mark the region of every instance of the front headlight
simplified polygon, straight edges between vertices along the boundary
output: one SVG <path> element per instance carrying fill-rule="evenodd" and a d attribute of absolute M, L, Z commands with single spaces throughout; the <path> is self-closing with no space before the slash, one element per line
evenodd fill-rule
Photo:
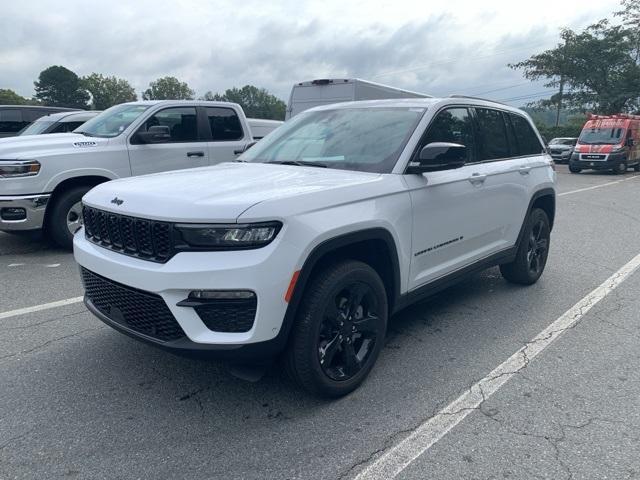
<path fill-rule="evenodd" d="M 618 146 L 620 147 L 616 147 L 612 148 L 611 153 L 621 153 L 625 151 L 625 147 L 623 146 Z"/>
<path fill-rule="evenodd" d="M 192 247 L 196 250 L 226 250 L 259 248 L 267 245 L 274 239 L 282 226 L 281 222 L 264 222 L 266 223 L 225 225 L 213 224 L 209 225 L 197 224 L 178 224 L 174 226 L 187 248 Z"/>
<path fill-rule="evenodd" d="M 34 176 L 38 174 L 40 170 L 41 164 L 34 160 L 27 160 L 23 161 L 15 160 L 0 160 L 0 177 L 4 178 L 13 177 L 21 177 Z"/>

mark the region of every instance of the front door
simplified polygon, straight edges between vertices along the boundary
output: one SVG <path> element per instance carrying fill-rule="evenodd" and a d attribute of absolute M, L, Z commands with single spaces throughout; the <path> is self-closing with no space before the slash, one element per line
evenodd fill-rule
<path fill-rule="evenodd" d="M 467 165 L 456 169 L 405 176 L 410 190 L 413 209 L 412 257 L 409 284 L 410 289 L 416 288 L 492 254 L 504 247 L 504 230 L 499 220 L 501 207 L 493 188 L 487 188 L 488 176 L 487 163 L 478 162 L 478 151 L 472 112 L 467 107 L 452 107 L 439 112 L 428 128 L 419 148 L 433 142 L 450 142 L 467 146 Z M 507 156 L 509 149 L 505 130 L 501 143 L 494 145 L 496 149 L 503 148 Z"/>
<path fill-rule="evenodd" d="M 140 127 L 138 131 L 147 131 L 149 127 L 158 125 L 169 127 L 170 138 L 162 143 L 144 144 L 138 141 L 135 134 L 131 136 L 128 147 L 131 168 L 133 176 L 173 170 L 205 166 L 209 164 L 209 155 L 206 138 L 198 131 L 198 124 L 196 107 L 171 107 L 160 110 L 154 114 Z"/>

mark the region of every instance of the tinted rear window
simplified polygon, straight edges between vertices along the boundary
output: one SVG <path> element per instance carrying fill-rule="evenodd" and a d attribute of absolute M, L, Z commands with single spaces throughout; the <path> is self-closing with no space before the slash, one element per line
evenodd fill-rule
<path fill-rule="evenodd" d="M 213 141 L 226 141 L 242 139 L 244 135 L 240 121 L 235 111 L 229 108 L 213 107 L 209 107 L 206 109 L 211 131 Z"/>
<path fill-rule="evenodd" d="M 512 124 L 516 142 L 516 155 L 520 156 L 529 155 L 535 155 L 539 154 L 544 150 L 538 138 L 530 124 L 525 118 L 516 114 L 509 114 L 510 119 Z"/>
<path fill-rule="evenodd" d="M 479 161 L 506 158 L 510 156 L 509 145 L 506 127 L 503 117 L 502 112 L 492 109 L 476 108 L 478 124 L 479 142 Z"/>

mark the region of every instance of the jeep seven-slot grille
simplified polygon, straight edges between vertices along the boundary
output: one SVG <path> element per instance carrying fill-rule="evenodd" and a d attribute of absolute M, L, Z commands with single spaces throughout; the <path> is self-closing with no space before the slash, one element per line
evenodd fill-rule
<path fill-rule="evenodd" d="M 86 238 L 93 243 L 118 252 L 143 259 L 161 263 L 167 262 L 173 254 L 171 234 L 172 228 L 171 223 L 130 217 L 100 210 L 91 207 L 83 206 L 83 215 Z"/>
<path fill-rule="evenodd" d="M 186 335 L 169 309 L 164 300 L 158 295 L 123 285 L 100 276 L 84 268 L 81 268 L 82 278 L 85 289 L 86 297 L 97 310 L 111 320 L 134 331 L 164 342 L 178 340 Z"/>

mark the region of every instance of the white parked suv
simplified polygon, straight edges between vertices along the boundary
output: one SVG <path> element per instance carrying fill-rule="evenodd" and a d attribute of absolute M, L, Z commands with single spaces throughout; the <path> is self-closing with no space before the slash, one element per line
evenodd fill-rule
<path fill-rule="evenodd" d="M 71 248 L 74 234 L 81 224 L 80 201 L 83 195 L 96 185 L 113 179 L 171 170 L 199 167 L 233 160 L 254 142 L 250 123 L 254 121 L 261 136 L 278 127 L 280 122 L 268 122 L 246 119 L 242 108 L 237 104 L 222 102 L 168 100 L 133 102 L 114 106 L 88 121 L 72 133 L 52 135 L 20 136 L 0 140 L 0 231 L 14 232 L 44 229 L 46 234 L 61 246 Z"/>
<path fill-rule="evenodd" d="M 241 362 L 257 362 L 281 354 L 288 371 L 299 384 L 318 395 L 339 396 L 354 390 L 369 373 L 382 349 L 389 315 L 473 272 L 498 264 L 506 280 L 526 285 L 536 282 L 544 270 L 555 212 L 555 171 L 538 134 L 526 113 L 501 104 L 463 97 L 343 103 L 315 108 L 296 116 L 235 161 L 209 167 L 113 181 L 96 187 L 83 197 L 84 229 L 75 236 L 74 249 L 84 284 L 86 306 L 105 323 L 130 336 L 179 353 L 213 355 Z"/>

